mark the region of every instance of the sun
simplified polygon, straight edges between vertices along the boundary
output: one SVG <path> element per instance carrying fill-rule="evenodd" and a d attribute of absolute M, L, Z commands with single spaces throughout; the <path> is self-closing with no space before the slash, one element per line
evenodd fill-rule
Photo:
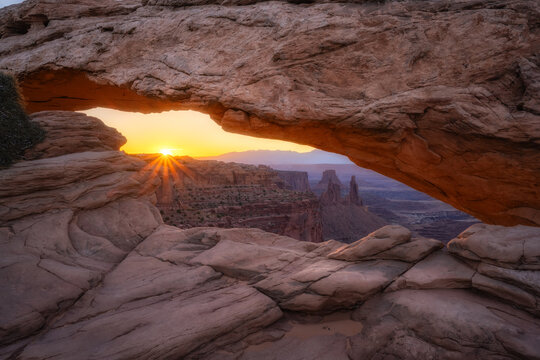
<path fill-rule="evenodd" d="M 172 150 L 170 149 L 161 149 L 160 152 L 162 155 L 167 156 L 168 156 L 172 155 Z"/>

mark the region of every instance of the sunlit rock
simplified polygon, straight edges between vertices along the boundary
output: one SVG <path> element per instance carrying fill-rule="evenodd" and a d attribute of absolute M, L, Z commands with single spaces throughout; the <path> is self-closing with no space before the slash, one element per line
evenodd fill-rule
<path fill-rule="evenodd" d="M 208 113 L 228 131 L 301 143 L 349 156 L 356 164 L 378 171 L 463 210 L 485 222 L 506 225 L 539 225 L 540 199 L 538 183 L 540 172 L 538 93 L 539 70 L 537 21 L 540 11 L 537 0 L 488 1 L 384 2 L 345 3 L 229 2 L 225 5 L 204 1 L 87 1 L 67 2 L 30 0 L 18 6 L 0 10 L 0 69 L 18 76 L 30 111 L 86 109 L 99 106 L 133 111 L 152 112 L 175 109 L 191 109 Z"/>

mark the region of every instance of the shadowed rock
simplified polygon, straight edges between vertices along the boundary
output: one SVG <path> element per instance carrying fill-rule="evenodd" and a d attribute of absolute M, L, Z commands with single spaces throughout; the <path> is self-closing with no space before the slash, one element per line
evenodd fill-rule
<path fill-rule="evenodd" d="M 100 120 L 96 118 L 84 115 L 86 114 L 63 111 L 46 111 L 32 114 L 31 120 L 41 126 L 46 132 L 45 140 L 28 150 L 24 154 L 26 160 L 32 160 L 53 157 L 68 154 L 87 151 L 96 151 L 119 150 L 121 146 L 125 144 L 127 140 L 115 129 L 107 126 Z"/>
<path fill-rule="evenodd" d="M 362 201 L 358 193 L 358 186 L 356 182 L 356 178 L 355 176 L 351 176 L 351 178 L 349 188 L 349 201 L 350 203 L 355 205 L 362 206 Z"/>

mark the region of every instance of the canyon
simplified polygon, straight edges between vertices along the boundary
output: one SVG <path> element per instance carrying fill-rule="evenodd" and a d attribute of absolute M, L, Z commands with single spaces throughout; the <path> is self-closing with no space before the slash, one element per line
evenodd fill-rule
<path fill-rule="evenodd" d="M 256 228 L 302 241 L 319 242 L 332 239 L 345 242 L 353 242 L 388 223 L 384 220 L 369 212 L 362 204 L 358 194 L 358 188 L 355 182 L 351 182 L 352 195 L 345 199 L 341 199 L 341 187 L 323 179 L 317 187 L 320 197 L 312 193 L 306 172 L 275 170 L 263 165 L 257 166 L 208 160 L 198 160 L 188 157 L 164 157 L 160 154 L 145 154 L 136 156 L 146 161 L 160 179 L 161 184 L 156 191 L 157 201 L 156 205 L 160 211 L 166 224 L 184 228 L 200 227 L 241 228 Z M 335 181 L 339 181 L 333 172 Z"/>
<path fill-rule="evenodd" d="M 385 359 L 540 359 L 540 105 L 540 3 L 530 0 L 399 1 L 373 2 L 194 1 L 178 0 L 76 1 L 30 0 L 0 10 L 0 70 L 18 77 L 31 119 L 45 130 L 45 139 L 26 151 L 21 159 L 0 172 L 0 359 Z M 163 209 L 193 191 L 191 202 L 214 225 L 220 218 L 208 210 L 222 200 L 231 212 L 241 201 L 238 218 L 259 213 L 257 202 L 267 188 L 276 189 L 269 198 L 282 208 L 285 197 L 295 200 L 287 211 L 306 214 L 313 200 L 351 212 L 365 202 L 356 188 L 361 179 L 351 179 L 347 198 L 331 172 L 320 200 L 304 191 L 304 177 L 267 168 L 205 162 L 174 158 L 176 172 L 167 173 L 157 165 L 174 159 L 127 155 L 119 150 L 126 138 L 99 120 L 74 111 L 98 106 L 146 112 L 189 108 L 207 113 L 226 130 L 263 137 L 283 139 L 346 155 L 355 163 L 393 178 L 444 201 L 485 222 L 472 225 L 445 244 L 396 224 L 386 225 L 349 244 L 333 240 L 314 243 L 253 228 L 192 227 L 197 219 Z M 324 234 L 294 232 L 290 234 L 312 240 Z M 163 223 L 177 214 L 181 228 Z M 243 190 L 235 197 L 227 197 L 231 185 Z"/>
<path fill-rule="evenodd" d="M 276 171 L 267 167 L 215 161 L 196 160 L 189 157 L 164 157 L 160 154 L 151 155 L 137 155 L 146 161 L 162 182 L 156 191 L 157 203 L 166 224 L 184 228 L 211 226 L 226 228 L 244 227 L 260 229 L 282 235 L 286 235 L 302 241 L 319 242 L 323 241 L 319 199 L 311 193 L 307 179 L 307 174 L 301 172 L 283 171 Z"/>

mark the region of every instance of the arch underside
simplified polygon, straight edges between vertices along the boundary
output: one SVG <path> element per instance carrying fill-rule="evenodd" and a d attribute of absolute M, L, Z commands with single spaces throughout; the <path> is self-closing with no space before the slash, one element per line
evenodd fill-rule
<path fill-rule="evenodd" d="M 425 9 L 417 3 L 295 5 L 275 2 L 242 6 L 176 7 L 104 2 L 74 18 L 82 7 L 71 4 L 62 5 L 34 1 L 14 12 L 0 11 L 0 19 L 47 19 L 47 25 L 30 23 L 23 35 L 0 30 L 0 69 L 17 75 L 30 112 L 45 110 L 81 110 L 99 106 L 139 112 L 191 109 L 210 114 L 225 130 L 255 136 L 287 140 L 346 155 L 357 164 L 382 173 L 450 204 L 486 222 L 504 225 L 540 225 L 540 65 L 539 6 L 535 1 L 508 1 L 467 8 L 467 3 L 440 2 Z M 99 6 L 109 6 L 102 15 Z"/>

